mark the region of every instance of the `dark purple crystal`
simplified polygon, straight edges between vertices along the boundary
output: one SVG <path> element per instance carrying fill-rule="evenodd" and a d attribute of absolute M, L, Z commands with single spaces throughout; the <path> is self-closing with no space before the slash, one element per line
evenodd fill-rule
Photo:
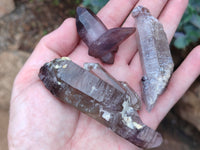
<path fill-rule="evenodd" d="M 78 7 L 77 10 L 76 24 L 78 33 L 81 38 L 89 48 L 89 52 L 88 53 L 89 55 L 100 59 L 102 62 L 110 64 L 114 63 L 114 54 L 117 50 L 119 45 L 133 33 L 135 32 L 135 28 L 129 27 L 131 28 L 116 28 L 110 29 L 108 30 L 101 20 L 91 11 L 88 9 L 82 7 Z"/>

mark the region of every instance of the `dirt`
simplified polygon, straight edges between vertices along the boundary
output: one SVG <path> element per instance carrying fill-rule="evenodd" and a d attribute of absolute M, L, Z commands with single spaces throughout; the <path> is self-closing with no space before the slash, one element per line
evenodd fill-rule
<path fill-rule="evenodd" d="M 12 49 L 16 49 L 28 52 L 32 52 L 33 49 L 41 37 L 50 32 L 56 28 L 67 18 L 75 15 L 75 9 L 78 3 L 78 1 L 71 2 L 70 0 L 34 0 L 16 0 L 16 9 L 10 14 L 0 19 L 0 35 L 1 33 L 0 42 L 0 51 L 5 50 Z"/>

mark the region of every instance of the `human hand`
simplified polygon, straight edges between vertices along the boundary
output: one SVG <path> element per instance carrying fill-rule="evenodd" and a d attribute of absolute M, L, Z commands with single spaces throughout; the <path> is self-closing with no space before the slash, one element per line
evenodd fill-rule
<path fill-rule="evenodd" d="M 9 145 L 9 149 L 46 149 L 50 150 L 63 149 L 88 149 L 86 150 L 94 149 L 98 150 L 105 149 L 124 149 L 129 150 L 137 149 L 137 147 L 116 135 L 104 126 L 68 105 L 60 102 L 46 89 L 38 77 L 40 67 L 45 63 L 59 57 L 66 56 L 70 57 L 74 62 L 82 66 L 84 62 L 96 62 L 101 63 L 96 59 L 88 56 L 88 49 L 84 43 L 79 40 L 76 29 L 75 20 L 71 18 L 65 21 L 59 28 L 43 38 L 41 40 L 28 60 L 17 76 L 14 83 L 11 101 L 9 129 L 8 135 Z M 187 5 L 188 0 L 175 0 L 171 1 L 163 0 L 155 0 L 153 4 L 150 0 L 140 0 L 139 2 L 135 0 L 110 0 L 108 3 L 98 14 L 107 27 L 110 28 L 121 26 L 132 27 L 134 23 L 134 19 L 130 16 L 126 19 L 135 5 L 142 5 L 148 8 L 153 15 L 158 18 L 163 25 L 170 43 L 170 41 L 176 29 L 184 11 Z M 200 73 L 200 46 L 192 51 L 180 66 L 173 74 L 171 78 L 168 86 L 164 93 L 160 96 L 153 110 L 149 114 L 145 109 L 144 104 L 140 113 L 141 118 L 145 124 L 155 129 L 170 109 L 181 97 Z M 133 35 L 120 45 L 115 57 L 115 63 L 112 65 L 101 64 L 104 68 L 118 80 L 127 82 L 132 88 L 136 90 L 138 94 L 141 94 L 140 86 L 140 82 L 142 75 L 142 71 L 134 35 Z"/>

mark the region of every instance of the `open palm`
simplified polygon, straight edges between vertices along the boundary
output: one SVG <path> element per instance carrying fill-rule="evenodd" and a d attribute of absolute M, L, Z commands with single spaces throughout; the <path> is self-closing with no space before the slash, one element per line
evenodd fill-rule
<path fill-rule="evenodd" d="M 98 150 L 109 149 L 113 150 L 118 149 L 132 150 L 137 148 L 137 147 L 113 133 L 108 129 L 94 120 L 81 113 L 74 108 L 57 100 L 44 86 L 38 77 L 40 67 L 45 63 L 59 57 L 66 56 L 70 57 L 74 62 L 82 66 L 84 62 L 96 62 L 101 63 L 96 59 L 88 56 L 88 49 L 84 43 L 80 41 L 78 37 L 74 18 L 69 18 L 56 30 L 41 39 L 41 40 L 28 60 L 17 76 L 14 83 L 11 102 L 9 129 L 8 136 L 10 149 L 45 149 L 52 150 L 85 149 L 89 150 L 93 149 Z M 171 1 L 163 0 L 154 0 L 153 2 L 148 0 L 110 0 L 106 6 L 97 14 L 108 28 L 119 27 L 119 26 L 130 27 L 134 26 L 134 20 L 130 15 L 131 10 L 137 5 L 142 5 L 148 8 L 153 15 L 158 18 L 163 25 L 169 40 L 170 41 L 178 25 L 184 11 L 187 5 L 188 0 L 175 0 Z M 140 113 L 142 121 L 152 128 L 156 129 L 160 122 L 171 108 L 180 98 L 200 73 L 200 47 L 196 47 L 188 56 L 180 66 L 173 74 L 166 91 L 160 96 L 154 109 L 149 114 L 145 109 L 144 104 Z M 104 68 L 118 80 L 127 82 L 139 94 L 141 93 L 140 88 L 140 81 L 142 76 L 142 72 L 138 53 L 134 35 L 132 35 L 124 42 L 120 46 L 118 51 L 115 56 L 115 61 L 113 65 L 109 65 L 101 64 Z"/>

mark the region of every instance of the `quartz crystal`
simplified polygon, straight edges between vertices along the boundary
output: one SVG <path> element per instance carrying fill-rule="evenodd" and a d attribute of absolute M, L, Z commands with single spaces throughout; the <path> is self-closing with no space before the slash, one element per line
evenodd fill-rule
<path fill-rule="evenodd" d="M 147 108 L 149 111 L 153 108 L 156 101 L 159 95 L 163 92 L 167 85 L 168 81 L 171 76 L 173 69 L 174 66 L 169 47 L 168 41 L 162 25 L 157 19 L 152 16 L 147 8 L 141 6 L 137 6 L 132 12 L 132 16 L 136 19 L 136 27 L 137 29 L 136 36 L 139 52 L 144 75 L 142 79 L 142 98 L 146 104 Z"/>
<path fill-rule="evenodd" d="M 62 57 L 45 64 L 40 70 L 39 77 L 42 81 L 48 90 L 60 100 L 66 103 L 71 105 L 104 125 L 109 128 L 118 135 L 124 138 L 130 142 L 140 147 L 145 148 L 151 148 L 159 146 L 162 142 L 162 138 L 160 134 L 147 126 L 142 122 L 137 112 L 140 107 L 140 100 L 135 92 L 131 88 L 128 84 L 124 82 L 120 82 L 115 79 L 103 69 L 100 65 L 93 63 L 84 63 L 84 69 L 74 63 L 67 57 Z"/>
<path fill-rule="evenodd" d="M 112 64 L 114 63 L 114 54 L 117 50 L 119 45 L 133 33 L 135 32 L 135 28 L 131 27 L 127 28 L 113 28 L 108 30 L 101 20 L 91 11 L 88 9 L 81 7 L 77 7 L 77 11 L 76 24 L 78 33 L 81 38 L 85 43 L 88 46 L 89 50 L 88 54 L 93 57 L 100 58 L 101 61 L 105 63 Z"/>

